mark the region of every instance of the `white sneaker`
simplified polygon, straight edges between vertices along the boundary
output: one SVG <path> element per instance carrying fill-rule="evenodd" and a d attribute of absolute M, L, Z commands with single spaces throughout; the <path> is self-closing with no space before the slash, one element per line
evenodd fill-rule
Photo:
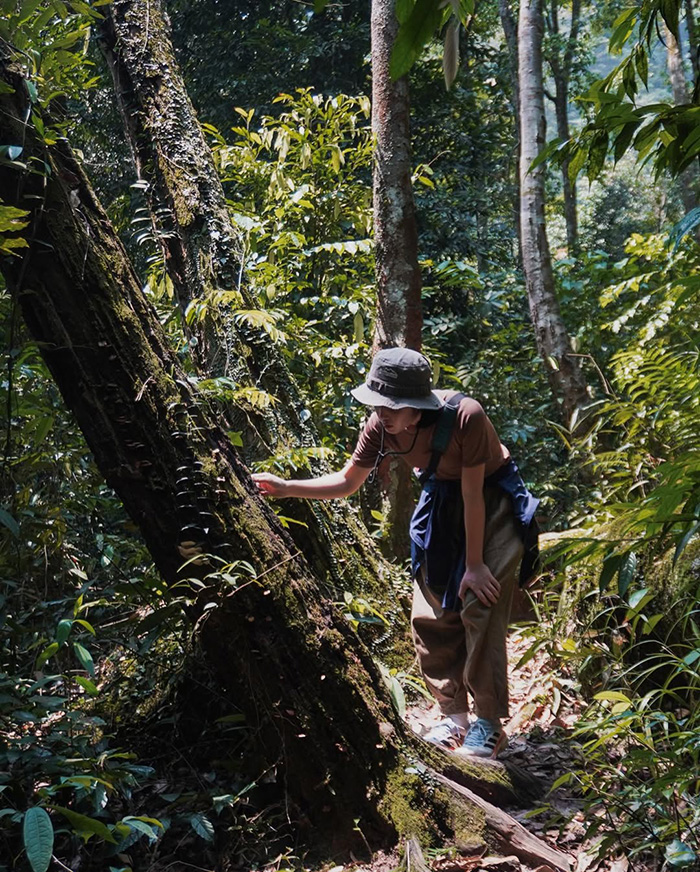
<path fill-rule="evenodd" d="M 508 737 L 501 727 L 499 722 L 494 722 L 478 717 L 470 726 L 460 747 L 456 749 L 457 754 L 467 756 L 495 759 L 501 751 L 508 746 Z"/>
<path fill-rule="evenodd" d="M 466 729 L 460 726 L 448 718 L 441 721 L 431 728 L 422 738 L 426 741 L 448 750 L 452 750 L 460 746 L 465 737 Z"/>

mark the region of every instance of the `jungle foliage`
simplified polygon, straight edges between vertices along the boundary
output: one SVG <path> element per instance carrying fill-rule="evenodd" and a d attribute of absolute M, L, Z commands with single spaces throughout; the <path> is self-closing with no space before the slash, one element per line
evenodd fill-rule
<path fill-rule="evenodd" d="M 558 426 L 542 360 L 536 357 L 517 254 L 510 73 L 495 4 L 400 2 L 402 28 L 395 72 L 410 70 L 414 106 L 415 188 L 420 222 L 426 347 L 440 385 L 464 389 L 481 400 L 543 501 L 548 528 L 560 534 L 550 552 L 550 583 L 534 594 L 542 621 L 531 628 L 532 652 L 548 650 L 553 670 L 578 677 L 591 703 L 577 729 L 586 764 L 566 777 L 577 783 L 587 804 L 586 824 L 601 856 L 624 849 L 632 860 L 682 869 L 700 868 L 698 784 L 700 631 L 697 536 L 700 531 L 700 374 L 698 342 L 700 251 L 692 231 L 700 218 L 681 214 L 672 176 L 698 162 L 698 105 L 643 104 L 660 22 L 679 33 L 678 4 L 659 2 L 586 11 L 586 34 L 607 29 L 610 52 L 626 53 L 612 72 L 600 79 L 584 53 L 573 86 L 579 128 L 569 144 L 553 140 L 540 159 L 569 157 L 571 178 L 583 172 L 594 185 L 578 184 L 582 210 L 580 252 L 569 258 L 560 229 L 555 267 L 559 300 L 592 385 L 584 433 Z M 226 709 L 186 627 L 192 588 L 166 589 L 124 509 L 99 476 L 85 442 L 20 321 L 16 300 L 4 289 L 0 297 L 3 344 L 0 523 L 0 869 L 48 870 L 53 854 L 90 869 L 156 868 L 177 852 L 215 864 L 222 855 L 247 868 L 299 868 L 303 864 L 266 771 L 253 782 L 242 777 L 250 729 L 239 713 Z M 293 2 L 211 4 L 203 0 L 173 0 L 171 11 L 179 51 L 241 236 L 246 276 L 260 309 L 244 309 L 234 288 L 192 304 L 187 319 L 203 318 L 207 306 L 228 306 L 235 320 L 255 322 L 281 350 L 304 393 L 321 440 L 312 450 L 278 453 L 264 463 L 284 471 L 304 469 L 313 455 L 340 465 L 351 451 L 360 416 L 347 391 L 363 377 L 370 351 L 374 310 L 369 107 L 367 84 L 368 18 L 355 4 L 312 11 Z M 192 378 L 222 406 L 247 390 L 251 405 L 275 403 L 275 396 L 195 373 L 165 267 L 138 185 L 113 178 L 125 151 L 109 110 L 109 88 L 91 34 L 103 4 L 74 0 L 0 1 L 0 60 L 23 73 L 33 107 L 27 122 L 49 143 L 78 136 L 115 222 L 140 268 L 143 286 Z M 338 592 L 336 607 L 366 641 L 383 637 L 392 621 L 377 604 L 350 590 Z M 0 257 L 20 257 L 32 236 L 24 212 L 0 203 Z M 401 667 L 384 670 L 396 702 L 421 689 L 407 657 Z M 217 582 L 232 589 L 256 581 L 254 568 L 240 560 L 217 568 Z M 45 173 L 45 166 L 24 163 L 22 142 L 0 143 L 0 159 L 22 172 Z M 557 166 L 548 168 L 550 228 L 561 227 L 562 208 Z M 462 61 L 446 94 L 442 54 L 456 33 Z"/>

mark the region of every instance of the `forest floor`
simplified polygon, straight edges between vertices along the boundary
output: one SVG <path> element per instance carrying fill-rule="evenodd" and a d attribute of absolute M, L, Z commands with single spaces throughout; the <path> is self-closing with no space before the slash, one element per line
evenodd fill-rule
<path fill-rule="evenodd" d="M 574 685 L 566 676 L 553 672 L 551 661 L 543 650 L 534 655 L 522 666 L 515 668 L 533 641 L 516 628 L 509 637 L 511 719 L 504 725 L 509 736 L 509 747 L 499 756 L 502 761 L 510 761 L 539 779 L 545 786 L 545 795 L 536 808 L 508 808 L 504 809 L 534 835 L 571 857 L 571 872 L 632 872 L 632 866 L 625 856 L 598 861 L 594 843 L 586 839 L 582 799 L 565 785 L 550 793 L 546 792 L 560 776 L 582 766 L 581 746 L 571 734 L 585 704 Z M 551 872 L 550 866 L 529 867 L 515 857 L 481 853 L 468 856 L 456 854 L 453 850 L 426 852 L 424 859 L 429 872 Z M 440 717 L 438 710 L 425 704 L 410 708 L 405 717 L 416 734 L 424 734 Z M 398 855 L 379 854 L 371 865 L 361 864 L 335 868 L 329 872 L 392 872 L 401 865 Z M 653 872 L 642 867 L 636 859 L 633 872 Z"/>

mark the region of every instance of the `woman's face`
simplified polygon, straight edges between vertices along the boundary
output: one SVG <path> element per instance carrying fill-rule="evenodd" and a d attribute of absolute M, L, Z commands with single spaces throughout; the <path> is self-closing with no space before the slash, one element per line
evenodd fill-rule
<path fill-rule="evenodd" d="M 410 407 L 403 407 L 396 409 L 392 409 L 385 407 L 375 407 L 375 411 L 382 425 L 387 433 L 393 434 L 397 434 L 406 430 L 414 430 L 421 417 L 421 410 Z"/>

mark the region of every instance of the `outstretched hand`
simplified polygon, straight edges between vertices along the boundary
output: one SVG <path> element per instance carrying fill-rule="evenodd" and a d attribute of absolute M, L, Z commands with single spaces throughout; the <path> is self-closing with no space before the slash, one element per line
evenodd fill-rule
<path fill-rule="evenodd" d="M 493 576 L 487 565 L 482 563 L 471 567 L 467 567 L 461 582 L 459 592 L 459 596 L 463 601 L 469 589 L 473 592 L 483 605 L 490 606 L 496 603 L 500 594 L 500 582 Z"/>
<path fill-rule="evenodd" d="M 254 473 L 252 478 L 261 494 L 267 497 L 280 497 L 284 496 L 288 486 L 288 481 L 270 473 Z"/>

